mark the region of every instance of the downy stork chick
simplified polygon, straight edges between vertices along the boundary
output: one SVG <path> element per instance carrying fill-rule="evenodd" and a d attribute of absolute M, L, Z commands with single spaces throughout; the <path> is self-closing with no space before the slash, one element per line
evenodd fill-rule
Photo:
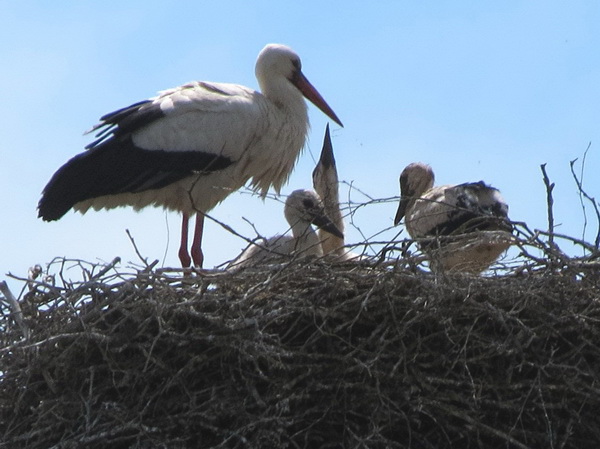
<path fill-rule="evenodd" d="M 330 133 L 328 124 L 327 124 L 320 158 L 312 174 L 313 182 L 313 187 L 322 200 L 324 205 L 325 213 L 342 233 L 344 232 L 344 224 L 343 215 L 340 208 L 339 197 L 339 181 Z M 332 234 L 323 229 L 319 229 L 318 233 L 324 255 L 333 257 L 337 261 L 359 260 L 363 258 L 360 254 L 355 254 L 344 248 L 345 242 L 344 236 L 339 237 Z"/>
<path fill-rule="evenodd" d="M 321 257 L 323 253 L 318 236 L 312 227 L 314 225 L 338 238 L 343 238 L 343 234 L 326 215 L 321 198 L 313 191 L 300 189 L 292 192 L 285 202 L 284 215 L 292 231 L 292 235 L 278 235 L 270 238 L 261 243 L 252 244 L 229 265 L 228 269 L 237 269 L 251 265 L 273 263 L 284 261 L 291 256 L 303 257 L 308 256 Z"/>
<path fill-rule="evenodd" d="M 264 196 L 271 186 L 278 192 L 287 180 L 304 145 L 309 126 L 305 97 L 338 124 L 343 126 L 337 116 L 303 74 L 299 57 L 290 47 L 270 43 L 258 55 L 255 72 L 262 93 L 240 85 L 198 81 L 160 92 L 158 96 L 139 102 L 105 115 L 91 131 L 98 131 L 96 139 L 85 148 L 89 151 L 78 154 L 57 170 L 44 189 L 38 205 L 39 216 L 46 221 L 57 220 L 71 209 L 84 213 L 91 208 L 95 210 L 131 206 L 137 211 L 149 205 L 182 212 L 182 237 L 179 254 L 183 267 L 189 266 L 192 258 L 196 266 L 203 266 L 201 243 L 205 214 L 247 182 Z M 187 248 L 188 219 L 192 214 L 197 214 L 191 258 Z"/>
<path fill-rule="evenodd" d="M 483 181 L 453 185 L 434 186 L 434 173 L 430 166 L 422 163 L 411 163 L 403 171 L 400 177 L 401 200 L 394 221 L 396 225 L 404 218 L 406 228 L 411 237 L 419 241 L 421 248 L 429 255 L 433 270 L 439 265 L 443 270 L 476 273 L 484 272 L 512 243 L 512 227 L 508 218 L 508 206 L 496 188 L 486 185 Z"/>

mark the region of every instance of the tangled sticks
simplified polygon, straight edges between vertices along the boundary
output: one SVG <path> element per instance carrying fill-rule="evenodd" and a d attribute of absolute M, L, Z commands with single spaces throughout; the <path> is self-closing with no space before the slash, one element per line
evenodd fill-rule
<path fill-rule="evenodd" d="M 600 300 L 600 280 L 596 269 L 578 268 L 578 272 L 535 272 L 484 278 L 455 275 L 442 279 L 396 266 L 331 265 L 307 260 L 229 274 L 218 274 L 184 280 L 151 271 L 126 274 L 93 266 L 89 281 L 60 288 L 39 283 L 23 296 L 22 313 L 31 333 L 28 341 L 19 336 L 19 328 L 4 314 L 0 359 L 0 432 L 7 447 L 47 448 L 334 447 L 461 448 L 595 448 L 600 440 Z"/>

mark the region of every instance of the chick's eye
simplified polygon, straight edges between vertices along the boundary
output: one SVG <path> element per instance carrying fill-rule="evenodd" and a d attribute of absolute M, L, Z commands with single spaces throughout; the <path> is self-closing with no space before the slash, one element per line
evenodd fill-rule
<path fill-rule="evenodd" d="M 313 201 L 308 199 L 304 199 L 303 202 L 303 204 L 306 209 L 310 209 L 315 207 L 314 203 Z"/>

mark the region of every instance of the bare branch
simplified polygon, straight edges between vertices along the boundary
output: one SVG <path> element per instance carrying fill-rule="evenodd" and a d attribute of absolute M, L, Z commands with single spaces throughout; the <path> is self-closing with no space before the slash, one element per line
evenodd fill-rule
<path fill-rule="evenodd" d="M 133 237 L 130 232 L 129 229 L 126 229 L 126 233 L 133 247 L 136 254 L 140 260 L 144 265 L 148 269 L 149 265 L 147 261 L 147 258 L 143 257 L 140 252 Z M 157 261 L 153 263 L 156 265 Z"/>
<path fill-rule="evenodd" d="M 553 204 L 554 202 L 552 194 L 555 184 L 550 182 L 549 178 L 546 172 L 546 163 L 540 165 L 543 174 L 543 178 L 544 184 L 546 188 L 547 200 L 547 206 L 548 228 L 549 242 L 552 246 L 554 243 L 553 235 L 554 231 L 554 227 Z"/>
<path fill-rule="evenodd" d="M 583 232 L 582 239 L 585 239 L 585 235 L 587 224 L 587 217 L 585 205 L 583 198 L 587 199 L 592 205 L 595 212 L 598 225 L 598 228 L 595 239 L 595 248 L 597 251 L 600 247 L 600 211 L 598 203 L 595 198 L 591 197 L 583 188 L 583 172 L 587 153 L 591 145 L 591 142 L 584 153 L 581 169 L 581 174 L 579 178 L 575 172 L 574 165 L 577 159 L 570 161 L 570 165 L 571 173 L 577 185 L 581 206 L 583 211 L 584 219 Z"/>

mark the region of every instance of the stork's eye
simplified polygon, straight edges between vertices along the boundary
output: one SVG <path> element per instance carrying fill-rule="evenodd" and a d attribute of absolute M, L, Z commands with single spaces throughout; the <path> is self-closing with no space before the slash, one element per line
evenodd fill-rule
<path fill-rule="evenodd" d="M 291 62 L 294 68 L 288 77 L 288 78 L 292 83 L 296 84 L 297 80 L 298 81 L 301 74 L 301 63 L 299 59 L 292 59 Z"/>
<path fill-rule="evenodd" d="M 304 199 L 303 202 L 303 204 L 306 209 L 310 209 L 315 207 L 315 205 L 313 201 L 309 199 Z"/>

